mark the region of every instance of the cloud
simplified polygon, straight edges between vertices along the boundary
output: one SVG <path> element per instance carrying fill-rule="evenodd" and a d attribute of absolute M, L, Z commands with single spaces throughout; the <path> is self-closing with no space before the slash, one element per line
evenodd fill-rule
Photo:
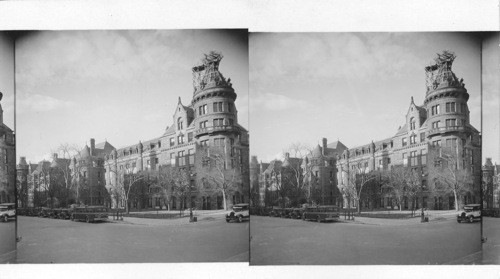
<path fill-rule="evenodd" d="M 36 94 L 17 98 L 17 109 L 16 113 L 35 112 L 43 112 L 54 111 L 54 110 L 70 108 L 74 106 L 74 102 L 56 99 L 54 97 Z"/>
<path fill-rule="evenodd" d="M 311 107 L 311 104 L 303 100 L 293 99 L 284 95 L 277 94 L 271 93 L 257 93 L 250 96 L 250 105 L 251 111 L 258 111 L 263 108 L 267 110 L 274 111 L 286 110 L 295 109 L 306 109 Z"/>
<path fill-rule="evenodd" d="M 380 35 L 344 33 L 338 33 L 324 34 L 320 33 L 292 34 L 273 35 L 265 34 L 252 37 L 250 48 L 251 61 L 250 66 L 250 76 L 251 84 L 258 83 L 268 83 L 327 82 L 332 79 L 340 79 L 359 82 L 371 78 L 376 78 L 384 80 L 388 80 L 402 76 L 411 72 L 416 65 L 421 65 L 421 61 L 409 48 L 409 44 L 406 37 L 396 36 L 389 34 Z M 394 40 L 395 36 L 399 40 Z"/>

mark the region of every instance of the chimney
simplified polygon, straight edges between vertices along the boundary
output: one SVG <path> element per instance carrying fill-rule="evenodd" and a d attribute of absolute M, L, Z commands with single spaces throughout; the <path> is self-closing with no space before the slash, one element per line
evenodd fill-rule
<path fill-rule="evenodd" d="M 58 154 L 57 153 L 53 153 L 53 159 L 57 159 L 58 158 Z"/>
<path fill-rule="evenodd" d="M 93 156 L 94 156 L 95 144 L 95 139 L 91 138 L 90 141 L 90 155 Z"/>
<path fill-rule="evenodd" d="M 285 153 L 285 158 L 288 159 L 289 159 L 289 153 L 287 153 L 289 152 Z"/>
<path fill-rule="evenodd" d="M 322 150 L 323 156 L 326 156 L 327 142 L 327 138 L 323 138 L 322 141 L 323 147 L 322 145 Z"/>

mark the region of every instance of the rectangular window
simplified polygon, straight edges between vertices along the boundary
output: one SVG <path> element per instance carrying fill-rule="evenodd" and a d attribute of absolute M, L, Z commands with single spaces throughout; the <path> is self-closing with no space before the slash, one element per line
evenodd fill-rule
<path fill-rule="evenodd" d="M 439 128 L 440 122 L 441 121 L 436 121 L 432 123 L 432 128 L 434 129 Z"/>
<path fill-rule="evenodd" d="M 214 145 L 217 146 L 224 146 L 224 138 L 215 138 L 214 141 Z"/>
<path fill-rule="evenodd" d="M 403 147 L 407 145 L 407 139 L 406 138 L 402 138 L 402 145 Z"/>
<path fill-rule="evenodd" d="M 175 144 L 175 139 L 176 138 L 172 137 L 170 139 L 170 147 L 174 146 Z"/>
<path fill-rule="evenodd" d="M 194 133 L 190 132 L 188 134 L 188 142 L 191 142 L 193 139 L 193 134 Z"/>
<path fill-rule="evenodd" d="M 215 102 L 213 104 L 213 112 L 218 112 L 218 105 L 217 104 L 219 103 Z"/>
<path fill-rule="evenodd" d="M 208 140 L 202 140 L 201 142 L 200 140 L 200 145 L 203 146 L 209 146 L 209 144 Z"/>
<path fill-rule="evenodd" d="M 225 111 L 223 109 L 223 102 L 219 102 L 218 105 L 219 111 L 221 112 Z"/>
<path fill-rule="evenodd" d="M 446 127 L 449 127 L 456 126 L 456 119 L 446 119 Z"/>
<path fill-rule="evenodd" d="M 421 132 L 423 133 L 420 133 L 420 142 L 424 142 L 425 140 L 425 132 Z"/>
<path fill-rule="evenodd" d="M 179 135 L 178 138 L 178 144 L 183 144 L 184 142 L 184 135 Z"/>
<path fill-rule="evenodd" d="M 410 135 L 410 144 L 415 144 L 416 142 L 416 135 L 412 135 L 411 137 Z"/>
<path fill-rule="evenodd" d="M 223 126 L 223 118 L 217 118 L 219 119 L 214 119 L 213 122 L 213 126 Z"/>
<path fill-rule="evenodd" d="M 233 119 L 229 119 L 229 125 L 232 126 L 234 125 L 234 120 Z"/>
<path fill-rule="evenodd" d="M 155 164 L 158 164 L 158 158 L 155 158 Z"/>

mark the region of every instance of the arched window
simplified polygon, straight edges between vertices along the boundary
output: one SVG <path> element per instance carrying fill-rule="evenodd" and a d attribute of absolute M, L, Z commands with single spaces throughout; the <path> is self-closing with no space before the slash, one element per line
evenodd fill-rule
<path fill-rule="evenodd" d="M 182 130 L 183 128 L 183 123 L 182 118 L 178 118 L 177 124 L 178 126 L 178 130 Z"/>
<path fill-rule="evenodd" d="M 415 118 L 412 117 L 410 120 L 410 130 L 414 130 L 416 126 L 416 123 Z"/>

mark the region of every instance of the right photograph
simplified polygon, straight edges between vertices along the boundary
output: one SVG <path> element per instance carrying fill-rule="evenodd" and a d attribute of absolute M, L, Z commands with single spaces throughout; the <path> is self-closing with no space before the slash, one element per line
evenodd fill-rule
<path fill-rule="evenodd" d="M 482 264 L 482 167 L 481 138 L 482 52 L 483 36 L 477 33 L 434 32 L 430 33 L 253 33 L 249 34 L 250 128 L 253 134 L 251 147 L 250 178 L 251 190 L 250 265 L 415 265 L 438 264 Z"/>

